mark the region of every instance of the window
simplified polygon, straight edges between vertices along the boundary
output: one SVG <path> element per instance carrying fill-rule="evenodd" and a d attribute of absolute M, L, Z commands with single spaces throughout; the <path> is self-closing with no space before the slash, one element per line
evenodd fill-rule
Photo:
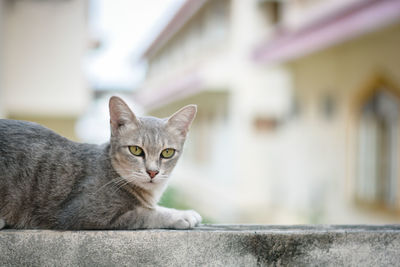
<path fill-rule="evenodd" d="M 326 120 L 329 120 L 334 118 L 337 108 L 337 102 L 336 97 L 334 94 L 330 93 L 325 93 L 321 98 L 321 105 L 320 107 L 321 113 Z"/>
<path fill-rule="evenodd" d="M 362 201 L 371 204 L 378 204 L 390 209 L 397 209 L 399 198 L 398 182 L 399 172 L 399 124 L 400 102 L 399 98 L 391 91 L 386 87 L 377 87 L 372 95 L 366 99 L 361 107 L 358 132 L 358 170 L 356 184 L 356 190 L 357 198 Z"/>
<path fill-rule="evenodd" d="M 281 0 L 259 0 L 259 3 L 262 8 L 265 9 L 265 14 L 267 14 L 267 18 L 269 22 L 273 25 L 279 24 L 280 23 L 282 19 L 283 5 L 283 1 Z"/>

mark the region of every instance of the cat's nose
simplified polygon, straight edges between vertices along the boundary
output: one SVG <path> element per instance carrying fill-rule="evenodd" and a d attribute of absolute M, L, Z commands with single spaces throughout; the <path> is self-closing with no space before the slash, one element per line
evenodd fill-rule
<path fill-rule="evenodd" d="M 147 170 L 146 172 L 148 173 L 151 179 L 153 179 L 159 172 L 160 171 L 155 171 Z"/>

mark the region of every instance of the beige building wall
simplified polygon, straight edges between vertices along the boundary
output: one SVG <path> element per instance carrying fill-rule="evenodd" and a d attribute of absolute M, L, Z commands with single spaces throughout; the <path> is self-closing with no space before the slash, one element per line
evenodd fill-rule
<path fill-rule="evenodd" d="M 295 182 L 297 189 L 301 189 L 302 184 L 320 184 L 326 189 L 317 203 L 323 203 L 326 214 L 323 214 L 323 222 L 338 223 L 354 223 L 367 221 L 372 223 L 393 222 L 399 222 L 400 216 L 396 211 L 384 211 L 384 209 L 374 209 L 357 206 L 355 202 L 354 186 L 357 173 L 357 128 L 359 124 L 357 118 L 361 108 L 357 105 L 360 95 L 364 95 L 368 89 L 367 85 L 377 78 L 387 80 L 398 89 L 400 84 L 400 55 L 397 50 L 400 45 L 400 24 L 396 24 L 373 33 L 292 62 L 288 64 L 293 77 L 294 91 L 300 106 L 299 113 L 288 126 L 291 131 L 284 142 L 294 142 L 297 147 L 303 147 L 303 154 L 309 156 L 304 160 L 303 176 L 301 182 Z M 302 171 L 299 167 L 294 167 L 293 175 L 287 175 L 288 182 L 297 180 L 294 175 Z M 326 102 L 328 98 L 334 103 L 332 114 L 327 114 L 326 107 Z M 289 156 L 285 164 L 297 161 Z M 303 137 L 299 143 L 299 136 Z M 310 191 L 319 189 L 315 188 Z"/>
<path fill-rule="evenodd" d="M 3 1 L 3 30 L 1 56 L 2 61 L 1 82 L 4 116 L 9 118 L 31 120 L 39 122 L 70 138 L 75 139 L 74 124 L 77 117 L 84 111 L 89 99 L 89 91 L 85 83 L 81 66 L 87 43 L 87 1 L 72 0 L 70 1 Z"/>

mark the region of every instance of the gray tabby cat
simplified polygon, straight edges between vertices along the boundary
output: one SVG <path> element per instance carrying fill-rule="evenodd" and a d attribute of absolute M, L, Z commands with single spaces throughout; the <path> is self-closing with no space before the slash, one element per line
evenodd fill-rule
<path fill-rule="evenodd" d="M 136 117 L 123 100 L 117 97 L 112 97 L 109 102 L 110 114 L 111 136 L 110 142 L 101 146 L 73 142 L 35 123 L 10 120 L 0 120 L 0 229 L 5 224 L 12 228 L 59 229 L 125 229 L 168 228 L 185 229 L 194 227 L 201 222 L 201 216 L 196 212 L 191 210 L 183 211 L 161 207 L 156 205 L 167 185 L 168 178 L 182 152 L 184 142 L 189 128 L 196 114 L 196 105 L 188 105 L 166 119 L 150 117 Z"/>

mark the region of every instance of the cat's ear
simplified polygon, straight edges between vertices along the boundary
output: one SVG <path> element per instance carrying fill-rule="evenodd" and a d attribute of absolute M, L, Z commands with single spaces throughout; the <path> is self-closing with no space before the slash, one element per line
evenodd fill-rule
<path fill-rule="evenodd" d="M 168 122 L 167 123 L 168 127 L 178 131 L 181 135 L 186 136 L 191 124 L 194 119 L 197 112 L 197 106 L 195 105 L 189 105 L 182 108 L 178 111 L 168 118 Z"/>
<path fill-rule="evenodd" d="M 136 126 L 140 125 L 139 124 L 137 118 L 128 106 L 121 98 L 114 96 L 112 96 L 109 101 L 110 120 L 111 128 L 112 133 L 116 133 L 117 129 L 118 131 L 120 127 L 130 124 L 134 124 Z"/>

